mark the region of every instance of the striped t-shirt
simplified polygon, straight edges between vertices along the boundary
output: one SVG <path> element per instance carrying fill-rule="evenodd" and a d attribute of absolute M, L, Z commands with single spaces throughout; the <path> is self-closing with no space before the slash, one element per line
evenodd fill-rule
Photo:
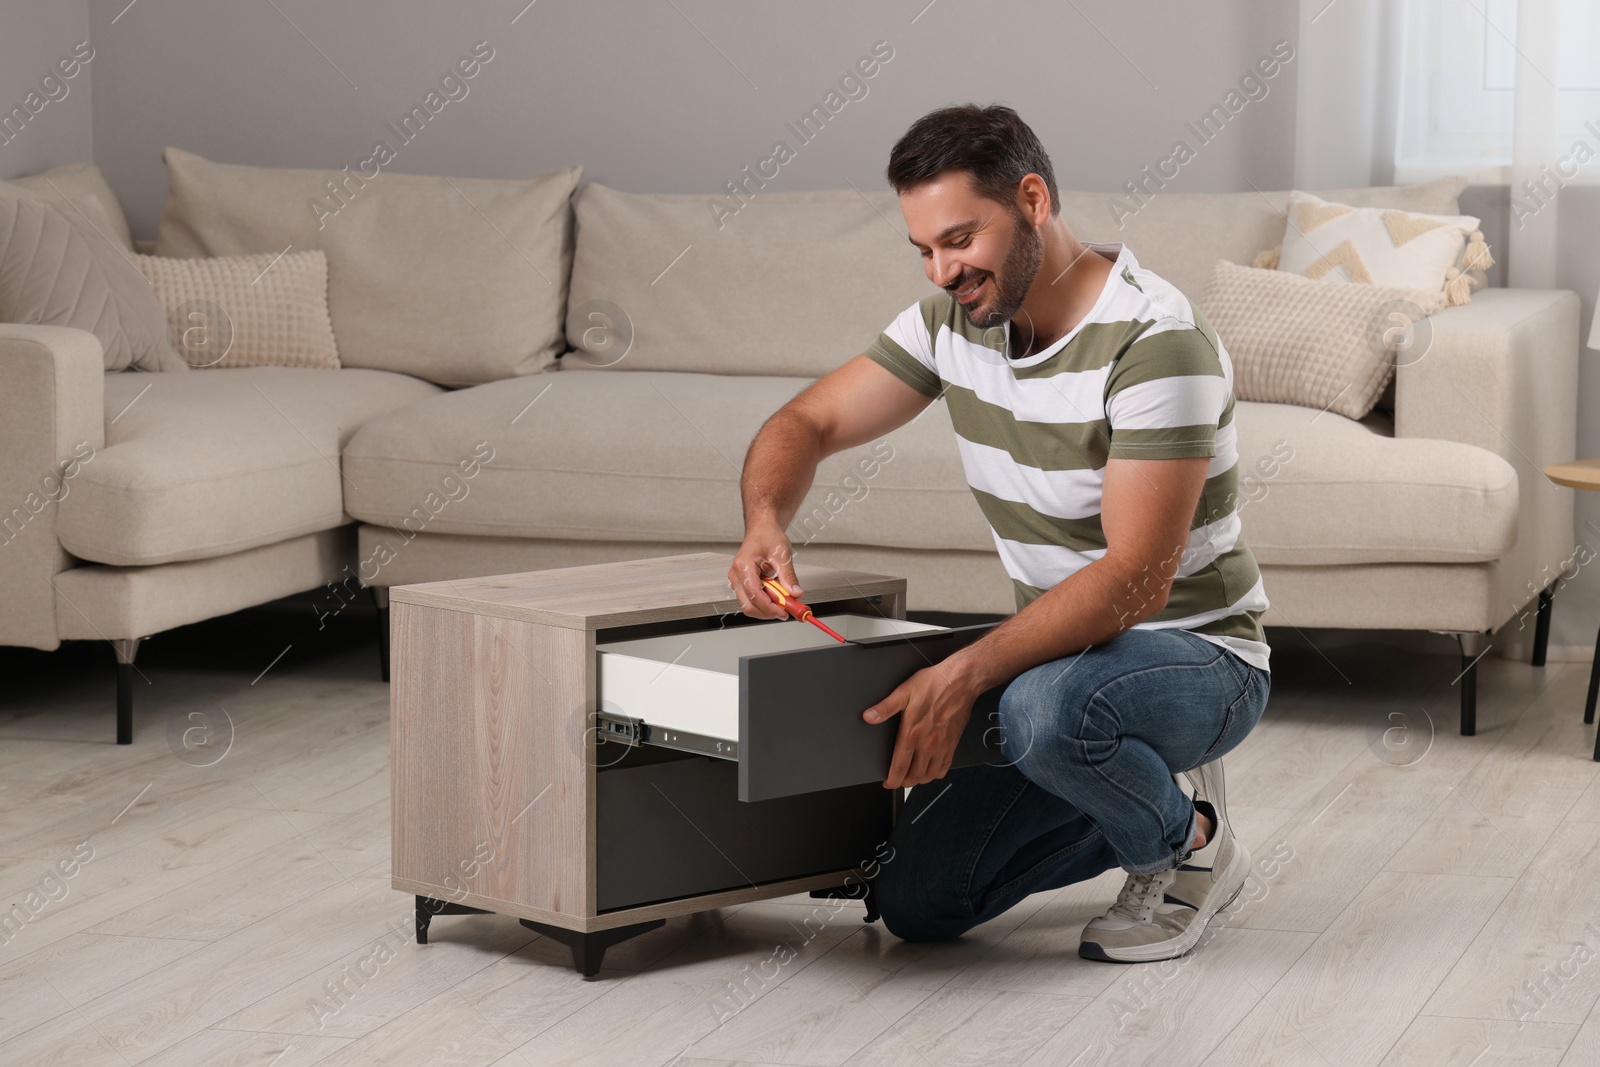
<path fill-rule="evenodd" d="M 1003 565 L 1012 579 L 1018 610 L 1107 551 L 1100 515 L 1104 471 L 1109 458 L 1151 459 L 1210 456 L 1207 476 L 1166 605 L 1135 625 L 1139 628 L 1182 627 L 1266 671 L 1270 654 L 1260 619 L 1269 604 L 1256 561 L 1241 535 L 1232 363 L 1212 326 L 1176 287 L 1140 265 L 1124 244 L 1087 245 L 1115 263 L 1095 306 L 1073 330 L 1038 354 L 1010 359 L 1010 329 L 974 327 L 948 292 L 933 293 L 898 316 L 866 354 L 924 395 L 946 399 L 970 487 L 990 525 Z"/>

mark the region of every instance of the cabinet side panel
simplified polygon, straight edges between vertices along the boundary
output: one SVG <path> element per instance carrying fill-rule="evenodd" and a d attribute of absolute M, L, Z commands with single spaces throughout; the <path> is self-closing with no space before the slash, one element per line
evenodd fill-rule
<path fill-rule="evenodd" d="M 506 900 L 573 916 L 590 913 L 587 776 L 592 772 L 582 755 L 585 696 L 584 632 L 397 602 L 392 609 L 392 801 L 394 878 L 436 887 L 441 899 L 460 899 L 467 893 Z"/>
<path fill-rule="evenodd" d="M 590 743 L 587 695 L 590 634 L 582 631 L 476 615 L 475 758 L 483 786 L 475 812 L 479 839 L 490 842 L 493 853 L 478 877 L 479 893 L 572 915 L 593 915 L 590 849 L 593 760 L 584 758 L 584 746 Z"/>

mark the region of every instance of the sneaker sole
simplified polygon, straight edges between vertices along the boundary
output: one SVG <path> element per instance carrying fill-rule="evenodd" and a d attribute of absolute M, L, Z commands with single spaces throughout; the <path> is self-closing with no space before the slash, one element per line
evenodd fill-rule
<path fill-rule="evenodd" d="M 1221 900 L 1226 895 L 1226 900 L 1208 911 L 1198 912 L 1188 927 L 1181 935 L 1148 945 L 1117 948 L 1114 956 L 1096 941 L 1080 941 L 1079 957 L 1104 962 L 1137 963 L 1157 962 L 1182 956 L 1191 949 L 1203 934 L 1211 919 L 1234 902 L 1242 892 L 1251 870 L 1250 855 L 1243 845 L 1235 841 L 1236 857 L 1233 867 L 1237 872 L 1237 884 L 1229 890 L 1227 881 L 1221 884 L 1211 898 Z"/>

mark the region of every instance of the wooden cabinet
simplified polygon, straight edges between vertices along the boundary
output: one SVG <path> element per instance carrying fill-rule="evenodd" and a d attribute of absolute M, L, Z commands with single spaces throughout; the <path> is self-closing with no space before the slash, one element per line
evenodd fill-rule
<path fill-rule="evenodd" d="M 433 916 L 479 910 L 505 914 L 570 945 L 579 970 L 594 974 L 605 947 L 674 916 L 742 902 L 862 882 L 861 867 L 889 835 L 900 794 L 881 786 L 898 721 L 869 725 L 859 715 L 906 677 L 987 632 L 989 625 L 952 629 L 906 622 L 903 578 L 806 566 L 798 569 L 807 602 L 851 640 L 841 645 L 807 624 L 743 616 L 727 582 L 728 554 L 699 554 L 401 587 L 391 589 L 393 887 L 416 896 L 419 941 Z M 993 724 L 992 699 L 975 709 L 962 760 L 981 759 Z"/>

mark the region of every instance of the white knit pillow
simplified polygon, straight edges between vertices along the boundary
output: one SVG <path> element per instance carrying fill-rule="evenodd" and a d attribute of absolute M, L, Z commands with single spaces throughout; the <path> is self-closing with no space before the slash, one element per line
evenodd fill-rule
<path fill-rule="evenodd" d="M 1362 208 L 1326 201 L 1309 193 L 1294 190 L 1289 197 L 1284 238 L 1275 258 L 1270 251 L 1257 258 L 1256 267 L 1271 267 L 1326 282 L 1374 284 L 1387 287 L 1442 291 L 1451 305 L 1467 303 L 1474 282 L 1469 272 L 1486 270 L 1493 262 L 1475 217 L 1422 214 L 1383 208 Z"/>
<path fill-rule="evenodd" d="M 328 308 L 326 255 L 319 249 L 294 252 L 187 259 L 136 254 L 138 266 L 150 281 L 166 315 L 174 349 L 193 367 L 277 366 L 338 369 L 340 362 Z"/>
<path fill-rule="evenodd" d="M 1231 358 L 1237 399 L 1293 404 L 1333 411 L 1354 420 L 1365 417 L 1377 403 L 1398 364 L 1422 359 L 1431 333 L 1427 325 L 1411 326 L 1445 305 L 1444 293 L 1373 285 L 1328 285 L 1289 272 L 1245 267 L 1219 259 L 1199 305 Z"/>

